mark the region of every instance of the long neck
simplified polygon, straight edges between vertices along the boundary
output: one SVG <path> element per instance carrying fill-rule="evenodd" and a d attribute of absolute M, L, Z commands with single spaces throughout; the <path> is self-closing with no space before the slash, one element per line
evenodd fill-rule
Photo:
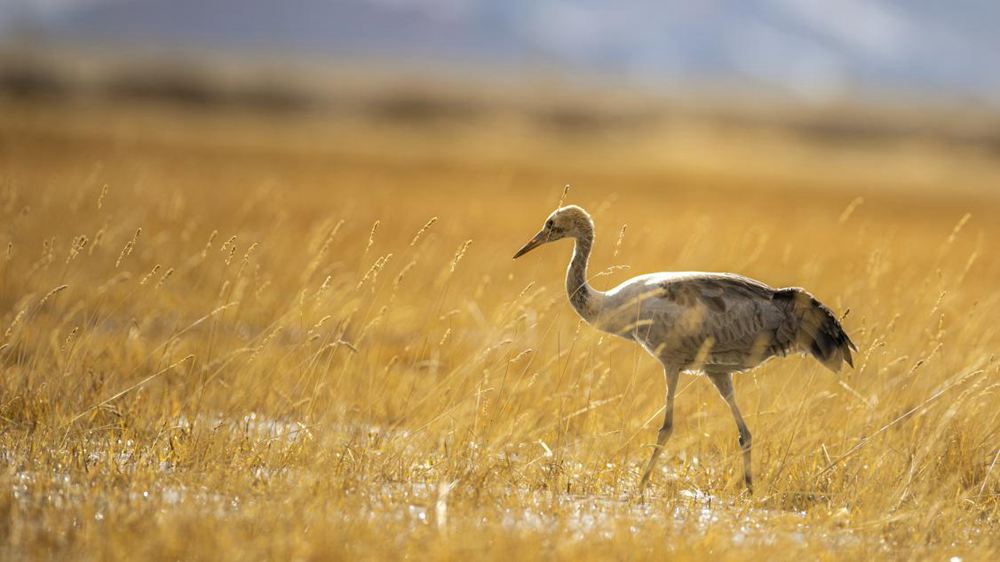
<path fill-rule="evenodd" d="M 587 281 L 587 268 L 594 238 L 593 230 L 588 230 L 575 237 L 575 244 L 574 253 L 567 272 L 566 285 L 568 296 L 571 304 L 581 317 L 589 321 L 593 320 L 598 310 L 597 301 L 601 292 L 593 290 Z"/>

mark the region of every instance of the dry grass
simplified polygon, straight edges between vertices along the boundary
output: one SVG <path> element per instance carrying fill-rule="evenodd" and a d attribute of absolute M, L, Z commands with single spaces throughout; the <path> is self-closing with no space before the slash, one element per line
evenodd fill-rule
<path fill-rule="evenodd" d="M 926 144 L 888 147 L 821 147 L 769 133 L 744 146 L 751 133 L 676 132 L 628 143 L 616 136 L 591 141 L 551 138 L 512 125 L 489 131 L 268 123 L 233 115 L 183 115 L 146 110 L 90 111 L 6 106 L 0 114 L 0 456 L 0 558 L 81 559 L 628 559 L 995 559 L 1000 549 L 1000 424 L 998 211 L 996 157 Z M 649 270 L 726 270 L 749 274 L 775 285 L 804 285 L 837 310 L 860 348 L 855 369 L 835 376 L 805 357 L 775 361 L 737 379 L 739 397 L 754 435 L 758 495 L 743 497 L 736 434 L 725 406 L 705 381 L 685 374 L 677 401 L 675 432 L 645 503 L 635 495 L 639 472 L 654 437 L 664 388 L 658 366 L 632 345 L 604 337 L 575 318 L 561 291 L 568 246 L 545 248 L 515 263 L 509 257 L 538 227 L 565 183 L 575 184 L 568 198 L 593 210 L 599 231 L 593 273 L 621 264 L 593 281 L 600 288 Z"/>

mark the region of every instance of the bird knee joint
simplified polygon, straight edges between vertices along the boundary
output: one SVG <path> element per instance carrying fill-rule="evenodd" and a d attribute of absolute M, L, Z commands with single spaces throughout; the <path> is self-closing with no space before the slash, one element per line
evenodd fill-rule
<path fill-rule="evenodd" d="M 739 443 L 741 447 L 745 449 L 750 448 L 752 441 L 752 435 L 748 432 L 741 432 L 739 436 Z"/>

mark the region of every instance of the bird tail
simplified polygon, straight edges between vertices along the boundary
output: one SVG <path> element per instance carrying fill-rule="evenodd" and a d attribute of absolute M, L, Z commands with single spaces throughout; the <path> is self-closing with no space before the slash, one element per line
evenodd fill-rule
<path fill-rule="evenodd" d="M 799 349 L 809 353 L 830 370 L 837 372 L 845 362 L 853 368 L 852 350 L 857 352 L 857 347 L 853 343 L 832 311 L 802 288 L 785 288 L 777 290 L 774 297 L 775 301 L 784 302 L 795 321 L 795 341 Z"/>

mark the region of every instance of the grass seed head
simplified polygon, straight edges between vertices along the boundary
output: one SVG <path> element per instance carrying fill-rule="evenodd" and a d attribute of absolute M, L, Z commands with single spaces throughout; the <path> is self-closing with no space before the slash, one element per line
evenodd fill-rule
<path fill-rule="evenodd" d="M 425 234 L 431 227 L 431 226 L 437 222 L 438 218 L 435 216 L 428 220 L 418 231 L 412 239 L 409 245 L 412 247 L 416 245 L 422 238 Z"/>
<path fill-rule="evenodd" d="M 453 259 L 450 265 L 449 272 L 454 273 L 459 263 L 465 255 L 468 249 L 472 242 L 471 238 L 470 240 L 465 241 L 457 250 Z"/>

